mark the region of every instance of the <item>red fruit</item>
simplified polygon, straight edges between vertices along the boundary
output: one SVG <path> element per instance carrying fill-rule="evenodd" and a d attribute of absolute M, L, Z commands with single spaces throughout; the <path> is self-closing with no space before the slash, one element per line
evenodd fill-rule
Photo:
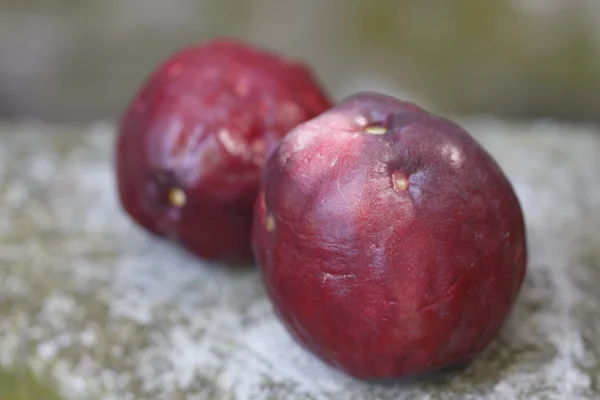
<path fill-rule="evenodd" d="M 248 260 L 252 258 L 250 242 L 253 208 L 261 172 L 267 157 L 286 133 L 298 124 L 315 116 L 330 107 L 330 102 L 322 92 L 308 67 L 246 44 L 222 39 L 183 49 L 158 66 L 138 91 L 125 112 L 120 125 L 116 158 L 116 175 L 121 204 L 132 219 L 156 235 L 174 237 L 191 251 L 206 259 Z"/>
<path fill-rule="evenodd" d="M 398 378 L 467 363 L 488 345 L 505 321 L 518 294 L 526 272 L 526 237 L 521 207 L 511 185 L 492 157 L 460 126 L 408 103 L 374 93 L 359 93 L 348 98 L 321 115 L 295 128 L 285 137 L 266 165 L 263 185 L 257 201 L 253 238 L 256 255 L 273 307 L 293 336 L 321 359 L 355 377 L 367 379 Z"/>

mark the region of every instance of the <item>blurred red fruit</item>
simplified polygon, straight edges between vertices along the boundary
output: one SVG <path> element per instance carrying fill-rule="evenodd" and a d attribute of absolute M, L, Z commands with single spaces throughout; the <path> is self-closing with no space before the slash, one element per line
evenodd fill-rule
<path fill-rule="evenodd" d="M 175 238 L 192 252 L 205 259 L 245 261 L 251 259 L 250 232 L 254 204 L 261 171 L 268 156 L 285 134 L 296 125 L 317 115 L 330 107 L 330 103 L 307 67 L 272 53 L 233 40 L 219 39 L 181 50 L 159 65 L 143 84 L 125 111 L 119 128 L 116 157 L 116 170 L 118 190 L 123 208 L 137 223 L 157 235 Z"/>

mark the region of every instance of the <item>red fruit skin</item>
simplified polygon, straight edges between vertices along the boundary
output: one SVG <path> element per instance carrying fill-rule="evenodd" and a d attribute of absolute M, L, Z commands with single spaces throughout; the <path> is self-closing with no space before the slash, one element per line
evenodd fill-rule
<path fill-rule="evenodd" d="M 251 235 L 253 207 L 264 162 L 283 136 L 292 128 L 329 108 L 332 105 L 307 66 L 232 39 L 215 39 L 202 44 L 185 48 L 171 56 L 155 69 L 141 86 L 122 115 L 116 146 L 116 179 L 121 205 L 133 220 L 154 234 L 174 238 L 190 251 L 205 259 L 214 260 L 247 261 L 252 260 Z M 169 199 L 170 189 L 179 190 L 177 198 L 185 203 Z"/>
<path fill-rule="evenodd" d="M 323 361 L 359 379 L 394 379 L 438 370 L 467 363 L 491 342 L 509 315 L 525 276 L 527 260 L 525 225 L 520 204 L 509 181 L 491 156 L 460 126 L 414 105 L 377 93 L 356 93 L 319 116 L 295 128 L 283 140 L 266 165 L 261 190 L 256 203 L 253 242 L 257 261 L 275 311 L 294 338 Z"/>

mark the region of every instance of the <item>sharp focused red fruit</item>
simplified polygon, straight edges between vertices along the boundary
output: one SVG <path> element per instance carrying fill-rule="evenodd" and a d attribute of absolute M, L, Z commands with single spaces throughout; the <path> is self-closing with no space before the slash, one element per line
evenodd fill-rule
<path fill-rule="evenodd" d="M 347 98 L 328 111 L 290 131 L 268 162 L 257 203 L 253 237 L 255 252 L 268 293 L 281 320 L 296 339 L 324 361 L 355 377 L 367 379 L 397 378 L 432 371 L 468 362 L 488 345 L 506 319 L 519 292 L 526 272 L 526 237 L 521 207 L 510 183 L 492 157 L 460 126 L 403 101 L 373 93 L 360 93 Z"/>
<path fill-rule="evenodd" d="M 250 241 L 253 207 L 261 172 L 267 157 L 286 133 L 296 125 L 317 115 L 331 106 L 308 67 L 268 52 L 233 40 L 222 39 L 183 49 L 159 65 L 143 84 L 125 111 L 120 126 L 117 144 L 116 167 L 118 189 L 122 206 L 135 221 L 157 235 L 174 237 L 191 251 L 206 259 L 248 260 L 252 258 Z"/>

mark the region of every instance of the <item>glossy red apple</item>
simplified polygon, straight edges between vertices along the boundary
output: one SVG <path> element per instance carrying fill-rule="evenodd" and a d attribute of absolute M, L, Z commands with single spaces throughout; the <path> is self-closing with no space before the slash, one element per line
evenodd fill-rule
<path fill-rule="evenodd" d="M 400 378 L 466 363 L 488 346 L 506 320 L 518 294 L 526 272 L 526 235 L 521 207 L 509 180 L 491 156 L 460 126 L 409 103 L 376 93 L 358 93 L 344 100 L 330 110 L 290 131 L 267 163 L 257 204 L 253 237 L 255 251 L 269 297 L 286 328 L 305 347 L 326 362 L 352 376 L 365 379 Z"/>
<path fill-rule="evenodd" d="M 253 210 L 261 171 L 268 156 L 283 135 L 298 124 L 317 115 L 330 107 L 330 103 L 310 70 L 302 64 L 242 42 L 226 39 L 217 39 L 183 49 L 171 56 L 155 69 L 137 92 L 123 115 L 119 129 L 116 156 L 116 174 L 120 202 L 131 218 L 154 234 L 174 238 L 200 257 L 213 260 L 248 260 L 252 257 L 250 241 Z"/>

